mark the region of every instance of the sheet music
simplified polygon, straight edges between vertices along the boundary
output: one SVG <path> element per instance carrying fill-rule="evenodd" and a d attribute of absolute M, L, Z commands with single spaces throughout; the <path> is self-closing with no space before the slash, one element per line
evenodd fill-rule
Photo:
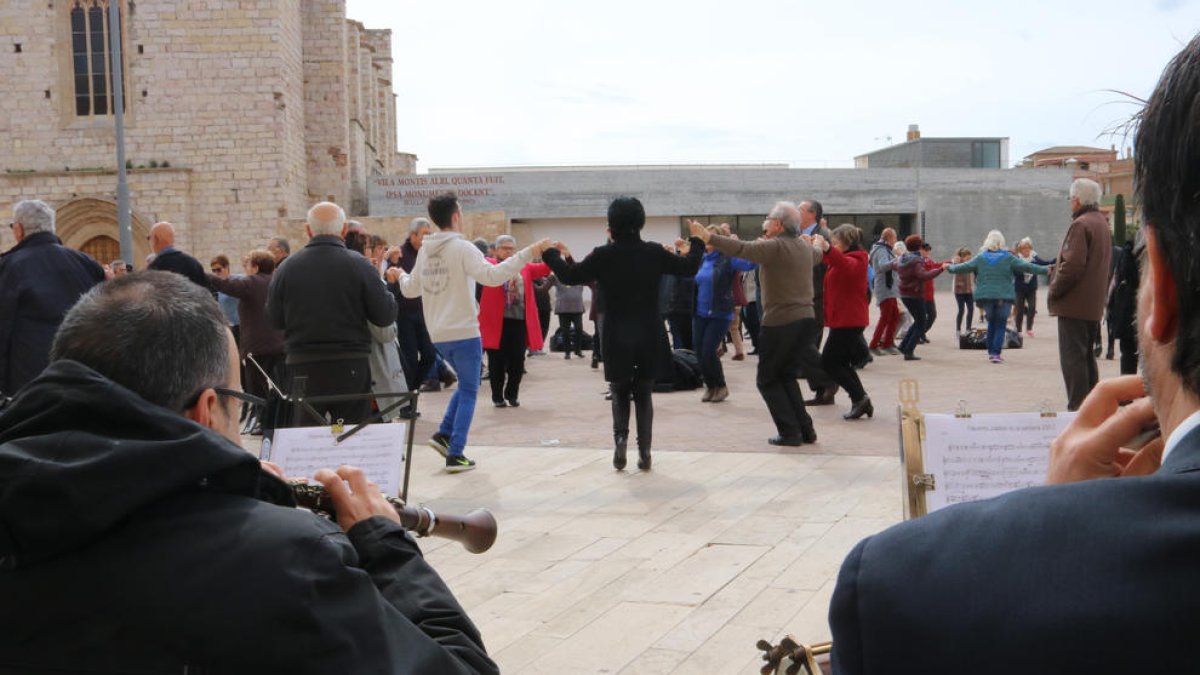
<path fill-rule="evenodd" d="M 923 454 L 925 472 L 935 475 L 936 488 L 925 494 L 928 513 L 955 503 L 984 499 L 1017 489 L 1044 483 L 1048 462 L 1050 444 L 1074 417 L 1075 413 L 1059 413 L 1049 418 L 1037 413 L 985 414 L 962 418 L 944 414 L 925 414 L 924 419 L 926 435 Z"/>
<path fill-rule="evenodd" d="M 319 468 L 335 468 L 346 463 L 361 468 L 369 479 L 377 484 L 386 495 L 400 496 L 407 424 L 403 422 L 390 423 L 370 424 L 338 445 L 329 426 L 276 429 L 269 459 L 281 466 L 286 476 L 311 478 Z"/>

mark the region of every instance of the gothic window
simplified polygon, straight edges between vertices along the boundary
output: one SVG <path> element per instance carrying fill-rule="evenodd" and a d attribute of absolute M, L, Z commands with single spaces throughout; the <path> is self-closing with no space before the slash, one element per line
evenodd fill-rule
<path fill-rule="evenodd" d="M 73 0 L 69 7 L 69 15 L 71 35 L 71 52 L 74 82 L 75 115 L 83 117 L 113 115 L 113 68 L 108 17 L 110 0 Z"/>

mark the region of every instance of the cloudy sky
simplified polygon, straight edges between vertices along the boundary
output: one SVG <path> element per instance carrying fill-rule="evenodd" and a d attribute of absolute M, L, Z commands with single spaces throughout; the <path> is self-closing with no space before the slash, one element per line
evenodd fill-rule
<path fill-rule="evenodd" d="M 433 2 L 348 0 L 348 15 L 371 28 L 392 28 L 399 149 L 419 155 L 419 169 L 487 166 L 781 162 L 797 167 L 850 167 L 854 156 L 903 140 L 908 124 L 918 123 L 924 136 L 1009 136 L 1011 162 L 1048 145 L 1123 145 L 1105 133 L 1137 110 L 1120 91 L 1145 98 L 1169 58 L 1200 29 L 1200 0 L 1010 0 L 1006 2 L 845 0 L 607 0 L 600 2 L 529 0 Z"/>

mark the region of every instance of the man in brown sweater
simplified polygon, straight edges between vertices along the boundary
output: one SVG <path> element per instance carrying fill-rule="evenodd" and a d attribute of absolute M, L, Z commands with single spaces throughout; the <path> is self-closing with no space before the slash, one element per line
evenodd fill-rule
<path fill-rule="evenodd" d="M 777 202 L 763 224 L 763 239 L 751 242 L 743 242 L 731 237 L 709 234 L 704 226 L 694 221 L 688 222 L 691 233 L 722 253 L 758 263 L 763 310 L 756 383 L 777 428 L 778 435 L 769 439 L 771 445 L 794 446 L 816 442 L 817 438 L 811 417 L 807 412 L 797 380 L 799 373 L 820 370 L 820 356 L 815 346 L 819 330 L 814 311 L 813 265 L 822 257 L 808 242 L 799 236 L 800 213 L 793 203 Z"/>
<path fill-rule="evenodd" d="M 1048 307 L 1050 314 L 1058 317 L 1059 351 L 1062 371 L 1068 397 L 1068 410 L 1076 411 L 1098 380 L 1098 368 L 1092 346 L 1099 340 L 1100 322 L 1104 315 L 1112 256 L 1112 238 L 1106 216 L 1098 209 L 1101 193 L 1100 185 L 1094 181 L 1080 178 L 1074 181 L 1069 192 L 1073 219 L 1058 255 L 1056 268 L 1048 289 Z"/>

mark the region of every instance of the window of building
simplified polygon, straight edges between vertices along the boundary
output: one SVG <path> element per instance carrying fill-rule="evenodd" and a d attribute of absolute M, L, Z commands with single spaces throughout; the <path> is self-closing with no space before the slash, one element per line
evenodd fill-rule
<path fill-rule="evenodd" d="M 110 2 L 115 0 L 73 0 L 69 6 L 69 17 L 71 36 L 71 54 L 74 83 L 75 115 L 83 117 L 113 115 L 113 68 L 108 17 Z"/>
<path fill-rule="evenodd" d="M 972 144 L 972 168 L 1000 168 L 1000 142 L 996 141 L 974 141 Z"/>

